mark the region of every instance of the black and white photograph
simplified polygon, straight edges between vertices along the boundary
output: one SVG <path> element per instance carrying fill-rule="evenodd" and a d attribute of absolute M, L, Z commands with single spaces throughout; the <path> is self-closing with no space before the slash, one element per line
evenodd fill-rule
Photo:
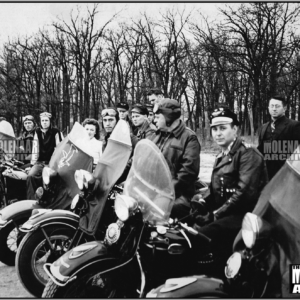
<path fill-rule="evenodd" d="M 300 298 L 300 2 L 220 2 L 0 2 L 0 298 L 233 298 Z"/>

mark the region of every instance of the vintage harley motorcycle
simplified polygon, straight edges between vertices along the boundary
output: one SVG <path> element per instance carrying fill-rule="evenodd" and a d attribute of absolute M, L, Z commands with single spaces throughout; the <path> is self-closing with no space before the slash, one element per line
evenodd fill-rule
<path fill-rule="evenodd" d="M 115 214 L 115 221 L 108 226 L 104 240 L 91 242 L 80 245 L 67 252 L 52 264 L 46 263 L 44 268 L 50 278 L 42 296 L 48 298 L 81 298 L 138 297 L 143 297 L 150 288 L 162 282 L 172 274 L 184 275 L 193 274 L 203 270 L 209 272 L 212 262 L 210 254 L 205 251 L 205 245 L 209 244 L 210 240 L 187 225 L 169 218 L 175 199 L 175 194 L 170 171 L 164 157 L 155 144 L 148 140 L 141 140 L 136 146 L 130 171 L 125 183 L 123 195 L 117 195 L 114 206 Z M 186 268 L 187 264 L 191 268 Z"/>
<path fill-rule="evenodd" d="M 87 141 L 88 137 L 83 127 L 77 122 L 68 137 L 63 140 L 58 146 L 53 154 L 48 167 L 43 168 L 43 186 L 37 189 L 37 200 L 24 200 L 13 203 L 4 208 L 0 212 L 0 261 L 8 265 L 14 265 L 17 248 L 24 235 L 19 229 L 21 225 L 27 221 L 34 209 L 55 208 L 60 208 L 65 209 L 69 208 L 73 198 L 79 191 L 74 179 L 74 175 L 76 168 L 80 168 L 92 171 L 92 156 L 88 154 L 90 150 L 82 148 L 78 148 L 74 145 L 79 141 Z"/>
<path fill-rule="evenodd" d="M 68 169 L 72 164 L 72 168 L 75 172 L 75 178 L 72 193 L 76 192 L 71 204 L 71 210 L 53 209 L 35 209 L 28 221 L 20 227 L 20 231 L 26 234 L 18 248 L 16 259 L 16 268 L 19 278 L 23 285 L 29 292 L 37 297 L 41 296 L 44 288 L 49 278 L 43 268 L 43 264 L 53 262 L 67 251 L 80 244 L 98 239 L 104 239 L 106 229 L 115 215 L 113 208 L 114 200 L 116 192 L 120 193 L 123 189 L 115 183 L 122 174 L 130 156 L 131 152 L 131 147 L 130 132 L 126 123 L 121 120 L 116 126 L 110 137 L 106 148 L 100 160 L 93 173 L 85 170 L 74 170 L 78 167 L 66 155 L 57 157 L 61 159 L 66 156 L 69 161 L 69 166 L 64 159 L 64 166 L 59 169 Z M 98 230 L 92 232 L 85 227 L 86 221 L 91 219 L 95 220 L 94 221 Z M 72 139 L 73 142 L 72 147 L 80 148 L 79 142 Z M 62 160 L 54 160 L 60 165 Z M 98 190 L 101 185 L 101 191 Z"/>
<path fill-rule="evenodd" d="M 299 193 L 300 171 L 300 147 L 298 147 L 275 176 L 268 184 L 263 191 L 255 208 L 252 213 L 247 213 L 243 219 L 241 231 L 236 238 L 233 247 L 234 252 L 229 258 L 225 266 L 223 278 L 215 278 L 205 275 L 168 279 L 163 285 L 151 290 L 146 296 L 150 298 L 202 298 L 206 297 L 225 298 L 268 298 L 281 297 L 286 298 L 294 297 L 299 298 L 299 294 L 293 294 L 291 264 L 300 264 L 300 216 Z"/>

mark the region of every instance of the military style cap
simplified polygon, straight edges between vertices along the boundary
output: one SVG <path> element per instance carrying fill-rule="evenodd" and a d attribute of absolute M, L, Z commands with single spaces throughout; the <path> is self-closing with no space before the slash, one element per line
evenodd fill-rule
<path fill-rule="evenodd" d="M 148 110 L 148 112 L 153 112 L 153 109 L 155 107 L 151 104 L 146 104 L 146 106 Z"/>
<path fill-rule="evenodd" d="M 219 125 L 223 125 L 232 123 L 235 125 L 239 126 L 240 124 L 237 118 L 237 115 L 229 109 L 228 108 L 224 108 L 220 107 L 222 108 L 215 109 L 213 113 L 210 116 L 210 127 L 211 127 Z"/>
<path fill-rule="evenodd" d="M 147 107 L 139 103 L 136 103 L 133 107 L 131 111 L 132 112 L 133 112 L 143 115 L 147 115 L 147 116 L 149 115 L 149 111 L 148 111 Z"/>
<path fill-rule="evenodd" d="M 129 106 L 128 103 L 124 102 L 119 102 L 116 107 L 118 108 L 122 108 L 126 110 L 129 110 Z"/>

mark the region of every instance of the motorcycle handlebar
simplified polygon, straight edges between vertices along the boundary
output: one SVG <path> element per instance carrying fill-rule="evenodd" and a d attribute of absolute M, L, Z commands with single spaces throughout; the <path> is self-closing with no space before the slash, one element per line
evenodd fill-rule
<path fill-rule="evenodd" d="M 180 222 L 178 222 L 179 225 L 188 232 L 196 236 L 197 236 L 205 241 L 205 242 L 210 243 L 211 241 L 211 239 L 205 235 L 201 233 L 200 233 L 193 228 L 187 225 Z"/>

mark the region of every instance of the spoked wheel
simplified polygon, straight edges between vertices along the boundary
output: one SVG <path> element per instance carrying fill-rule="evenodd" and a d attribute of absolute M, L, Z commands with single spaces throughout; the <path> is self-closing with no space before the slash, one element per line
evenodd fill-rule
<path fill-rule="evenodd" d="M 52 263 L 65 253 L 68 249 L 68 247 L 75 233 L 76 230 L 60 223 L 59 225 L 50 225 L 43 228 L 44 232 L 40 229 L 27 234 L 20 245 L 17 253 L 16 262 L 16 268 L 20 280 L 26 289 L 33 295 L 37 297 L 41 297 L 43 290 L 49 279 L 43 268 L 44 263 Z"/>
<path fill-rule="evenodd" d="M 24 234 L 23 233 L 19 231 L 19 227 L 25 222 L 26 222 L 29 217 L 28 218 L 20 219 L 10 223 L 0 230 L 0 261 L 9 266 L 14 266 L 15 264 L 15 259 L 18 246 L 24 236 Z"/>
<path fill-rule="evenodd" d="M 99 274 L 98 271 L 90 272 L 90 273 L 79 276 L 73 281 L 63 287 L 57 285 L 50 279 L 47 284 L 43 293 L 42 298 L 114 298 L 116 295 L 116 280 L 112 277 L 110 273 Z"/>

